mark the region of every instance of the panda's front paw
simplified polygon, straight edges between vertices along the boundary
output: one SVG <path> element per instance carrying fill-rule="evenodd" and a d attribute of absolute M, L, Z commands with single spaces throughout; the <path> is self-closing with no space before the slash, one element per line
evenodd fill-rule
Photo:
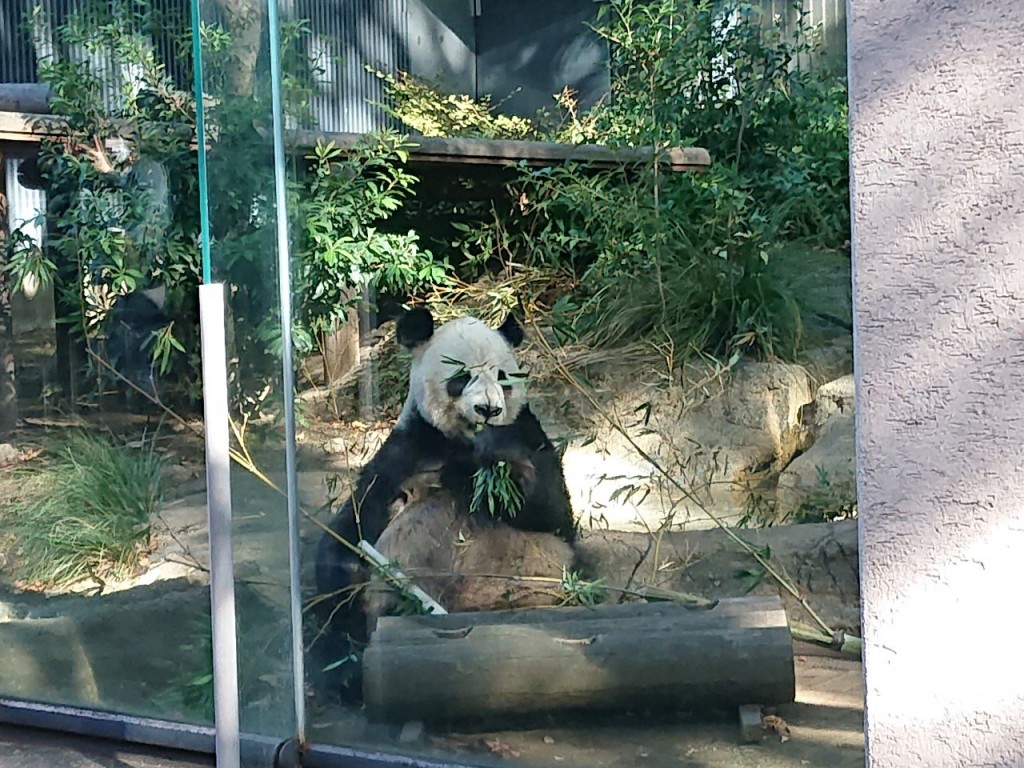
<path fill-rule="evenodd" d="M 509 465 L 512 478 L 527 492 L 531 491 L 536 471 L 529 449 L 523 445 L 514 427 L 486 426 L 477 433 L 474 443 L 474 457 L 478 467 L 490 469 L 500 462 Z"/>
<path fill-rule="evenodd" d="M 519 440 L 514 427 L 510 426 L 485 426 L 476 433 L 474 441 L 474 457 L 477 464 L 482 467 L 490 467 L 500 461 L 513 462 L 528 458 L 528 452 Z"/>

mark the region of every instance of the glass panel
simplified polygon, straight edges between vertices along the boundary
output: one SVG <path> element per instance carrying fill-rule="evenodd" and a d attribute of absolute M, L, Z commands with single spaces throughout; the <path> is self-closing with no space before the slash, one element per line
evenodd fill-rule
<path fill-rule="evenodd" d="M 777 18 L 748 5 L 697 2 L 333 3 L 311 0 L 293 7 L 310 31 L 297 49 L 317 72 L 311 129 L 293 134 L 306 154 L 297 189 L 304 214 L 296 233 L 297 315 L 320 349 L 301 360 L 303 487 L 313 514 L 304 523 L 310 734 L 315 741 L 478 764 L 629 765 L 864 764 L 859 661 L 854 653 L 824 661 L 812 649 L 859 631 L 853 455 L 848 195 L 843 20 L 814 2 L 805 6 L 826 22 L 821 51 L 796 11 Z M 414 616 L 432 608 L 419 594 L 394 595 L 350 548 L 323 532 L 326 524 L 353 546 L 363 537 L 454 615 Z M 746 734 L 765 742 L 753 752 L 738 739 L 739 706 L 764 703 Z M 571 543 L 564 516 L 569 505 L 580 529 Z M 526 333 L 520 346 L 515 330 L 502 322 L 511 311 Z M 452 319 L 470 314 L 503 333 Z M 406 147 L 388 128 L 415 133 Z M 369 634 L 366 614 L 386 614 Z"/>
<path fill-rule="evenodd" d="M 294 169 L 274 139 L 281 136 L 280 112 L 274 106 L 280 99 L 280 35 L 289 43 L 288 31 L 277 29 L 276 8 L 262 0 L 212 1 L 200 3 L 200 33 L 206 153 L 206 186 L 210 224 L 204 236 L 210 255 L 209 270 L 212 280 L 227 285 L 230 419 L 233 433 L 232 494 L 241 731 L 286 739 L 296 735 L 294 683 L 288 493 L 294 484 L 288 477 L 294 455 L 291 418 L 291 385 L 289 349 L 284 342 L 289 306 L 282 304 L 280 263 L 289 264 L 286 192 Z M 303 75 L 298 71 L 285 91 L 289 96 Z"/>
<path fill-rule="evenodd" d="M 5 135 L 2 189 L 4 210 L 0 302 L 0 593 L 0 694 L 4 696 L 200 723 L 211 722 L 208 565 L 196 287 L 199 281 L 197 193 L 189 62 L 176 57 L 177 42 L 189 35 L 188 17 L 173 5 L 91 1 L 6 5 L 34 9 L 25 18 L 4 17 L 18 43 L 0 53 L 31 51 L 20 78 L 48 84 L 54 93 L 49 106 L 63 121 L 44 125 L 21 113 L 5 114 L 13 133 Z M 30 111 L 46 109 L 44 98 Z"/>

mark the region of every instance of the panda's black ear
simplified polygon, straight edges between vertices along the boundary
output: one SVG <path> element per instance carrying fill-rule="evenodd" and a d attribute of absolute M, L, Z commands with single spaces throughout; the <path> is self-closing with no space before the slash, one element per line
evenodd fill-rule
<path fill-rule="evenodd" d="M 497 330 L 501 333 L 513 348 L 518 347 L 524 339 L 524 332 L 513 314 L 509 313 L 502 324 Z"/>
<path fill-rule="evenodd" d="M 434 334 L 434 320 L 429 310 L 425 308 L 419 307 L 408 311 L 397 320 L 396 333 L 399 343 L 408 349 L 412 349 L 426 341 Z"/>

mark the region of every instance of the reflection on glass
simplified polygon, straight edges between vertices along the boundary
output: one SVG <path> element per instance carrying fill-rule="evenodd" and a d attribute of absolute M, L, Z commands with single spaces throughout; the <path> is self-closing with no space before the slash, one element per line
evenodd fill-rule
<path fill-rule="evenodd" d="M 496 3 L 204 0 L 199 10 L 205 135 L 198 138 L 185 6 L 88 0 L 73 14 L 49 15 L 46 3 L 24 20 L 18 49 L 32 50 L 64 125 L 4 156 L 4 186 L 9 205 L 0 332 L 12 325 L 17 401 L 0 385 L 1 518 L 0 694 L 209 723 L 212 707 L 196 289 L 205 244 L 212 278 L 227 285 L 241 729 L 286 739 L 302 728 L 296 704 L 308 703 L 310 740 L 473 763 L 737 765 L 737 706 L 780 704 L 752 730 L 779 759 L 840 766 L 863 763 L 857 661 L 793 661 L 790 636 L 850 647 L 859 627 L 855 556 L 845 83 L 830 64 L 842 50 L 842 19 L 826 18 L 824 54 L 796 13 L 775 22 L 744 6 L 628 0 Z M 301 511 L 306 702 L 295 702 L 289 501 Z M 206 146 L 210 228 L 200 240 L 196 138 Z M 438 602 L 450 615 L 423 617 Z"/>
<path fill-rule="evenodd" d="M 841 69 L 843 19 L 830 19 L 821 37 L 797 11 L 776 20 L 747 6 L 698 3 L 481 2 L 472 7 L 426 0 L 414 3 L 300 4 L 294 12 L 309 21 L 293 52 L 314 71 L 311 113 L 293 123 L 301 224 L 295 227 L 296 318 L 310 349 L 300 362 L 300 476 L 308 511 L 303 533 L 310 727 L 314 740 L 478 764 L 517 762 L 534 765 L 735 765 L 749 760 L 738 740 L 741 704 L 780 705 L 751 715 L 750 734 L 781 759 L 842 766 L 863 764 L 858 661 L 849 654 L 826 676 L 817 660 L 794 662 L 793 635 L 825 645 L 858 633 L 852 421 L 845 82 Z M 831 733 L 820 741 L 791 739 L 790 727 Z"/>
<path fill-rule="evenodd" d="M 293 671 L 288 503 L 288 438 L 285 412 L 291 397 L 283 372 L 287 357 L 282 320 L 289 310 L 281 302 L 279 260 L 289 261 L 285 218 L 288 213 L 285 183 L 278 188 L 275 170 L 275 127 L 274 94 L 277 34 L 271 35 L 273 18 L 263 0 L 237 2 L 202 2 L 200 8 L 203 107 L 207 153 L 206 181 L 210 223 L 208 235 L 211 279 L 227 286 L 229 389 L 234 456 L 232 471 L 233 537 L 236 588 L 240 730 L 287 740 L 297 734 Z M 291 109 L 297 97 L 287 89 L 286 109 Z"/>
<path fill-rule="evenodd" d="M 53 96 L 29 109 L 61 116 L 57 122 L 9 112 L 21 140 L 4 144 L 3 191 L 7 201 L 0 304 L 4 373 L 0 411 L 0 661 L 0 695 L 201 723 L 210 722 L 210 631 L 196 293 L 199 276 L 196 176 L 188 61 L 176 58 L 176 44 L 189 31 L 185 14 L 133 4 L 86 1 L 67 5 L 37 3 L 25 18 L 4 17 L 16 43 L 0 54 L 20 79 L 48 84 Z"/>

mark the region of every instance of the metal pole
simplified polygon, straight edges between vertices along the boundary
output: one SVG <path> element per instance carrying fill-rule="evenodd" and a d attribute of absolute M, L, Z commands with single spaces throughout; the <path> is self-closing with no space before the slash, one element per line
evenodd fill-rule
<path fill-rule="evenodd" d="M 236 622 L 231 527 L 230 441 L 225 328 L 225 289 L 223 283 L 200 285 L 200 316 L 206 455 L 206 472 L 210 558 L 210 577 L 216 760 L 218 768 L 240 768 L 238 675 L 236 636 Z"/>
<path fill-rule="evenodd" d="M 282 343 L 282 390 L 285 436 L 285 458 L 289 543 L 290 606 L 292 637 L 293 694 L 296 734 L 300 744 L 305 744 L 305 690 L 300 576 L 299 569 L 300 550 L 294 407 L 294 372 L 292 350 L 292 320 L 290 254 L 287 214 L 287 195 L 283 125 L 284 110 L 281 86 L 280 33 L 277 0 L 267 0 L 270 50 L 271 101 L 272 105 L 279 293 Z"/>

